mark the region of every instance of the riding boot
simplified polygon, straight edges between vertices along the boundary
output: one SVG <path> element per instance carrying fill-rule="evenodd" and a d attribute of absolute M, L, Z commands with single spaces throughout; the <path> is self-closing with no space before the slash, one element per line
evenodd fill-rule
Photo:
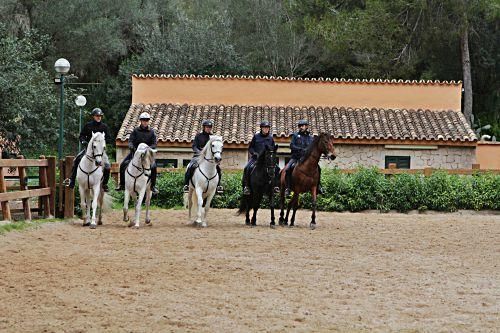
<path fill-rule="evenodd" d="M 223 191 L 223 186 L 220 185 L 221 180 L 222 176 L 222 174 L 221 169 L 219 165 L 216 166 L 217 173 L 219 178 L 218 177 L 218 182 L 216 190 L 217 195 L 218 194 L 223 194 L 224 190 Z"/>
<path fill-rule="evenodd" d="M 155 166 L 151 168 L 151 175 L 150 177 L 152 194 L 155 195 L 157 195 L 159 192 L 156 186 L 157 173 L 157 169 L 156 164 Z"/>
<path fill-rule="evenodd" d="M 189 191 L 189 182 L 192 176 L 192 174 L 191 169 L 192 171 L 192 167 L 193 166 L 189 165 L 186 171 L 184 181 L 183 191 L 184 193 L 188 193 Z"/>
<path fill-rule="evenodd" d="M 292 168 L 290 165 L 286 171 L 285 177 L 286 183 L 285 196 L 289 197 L 291 193 L 292 173 Z"/>
<path fill-rule="evenodd" d="M 110 168 L 106 168 L 105 166 L 103 173 L 103 191 L 105 192 L 109 192 L 108 183 L 110 176 L 110 172 L 111 172 Z"/>
<path fill-rule="evenodd" d="M 77 172 L 79 164 L 83 156 L 84 151 L 82 150 L 75 158 L 73 162 L 71 174 L 69 181 L 69 185 L 68 186 L 72 189 L 75 187 Z"/>
<path fill-rule="evenodd" d="M 120 166 L 120 181 L 119 185 L 116 189 L 116 191 L 123 191 L 125 188 L 125 174 L 126 168 L 125 163 L 121 162 L 123 163 Z"/>
<path fill-rule="evenodd" d="M 244 173 L 242 182 L 243 188 L 243 195 L 250 195 L 251 193 L 250 189 L 248 185 L 249 183 L 248 179 L 248 175 L 249 171 L 248 172 L 248 167 L 244 169 Z"/>

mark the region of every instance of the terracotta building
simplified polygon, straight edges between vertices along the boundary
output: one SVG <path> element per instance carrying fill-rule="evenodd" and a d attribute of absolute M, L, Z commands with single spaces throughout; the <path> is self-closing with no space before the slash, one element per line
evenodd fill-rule
<path fill-rule="evenodd" d="M 308 119 L 312 133 L 328 132 L 336 137 L 338 160 L 328 165 L 343 168 L 353 168 L 359 165 L 385 167 L 390 163 L 396 163 L 399 168 L 470 168 L 476 159 L 477 139 L 461 112 L 461 82 L 383 80 L 303 79 L 272 77 L 204 76 L 136 75 L 132 76 L 132 102 L 116 139 L 117 159 L 121 160 L 127 152 L 128 137 L 133 128 L 139 124 L 138 117 L 141 112 L 148 111 L 152 117 L 151 125 L 156 129 L 159 139 L 158 163 L 162 166 L 182 167 L 187 164 L 192 156 L 191 146 L 193 137 L 201 130 L 202 119 L 211 119 L 215 121 L 214 132 L 224 138 L 223 168 L 242 168 L 247 160 L 247 147 L 261 120 L 269 120 L 272 124 L 272 132 L 280 147 L 280 164 L 284 165 L 289 155 L 289 141 L 299 119 Z"/>

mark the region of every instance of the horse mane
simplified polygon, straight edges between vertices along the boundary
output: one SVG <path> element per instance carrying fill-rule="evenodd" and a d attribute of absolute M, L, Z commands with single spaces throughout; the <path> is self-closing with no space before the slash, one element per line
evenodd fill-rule
<path fill-rule="evenodd" d="M 321 135 L 321 133 L 319 136 L 315 136 L 313 140 L 309 146 L 307 148 L 303 156 L 299 159 L 299 163 L 301 163 L 308 159 L 312 152 L 314 147 L 318 145 Z"/>
<path fill-rule="evenodd" d="M 208 141 L 203 148 L 200 153 L 196 158 L 196 162 L 199 164 L 204 158 L 208 149 L 210 149 L 207 147 L 210 147 L 212 142 L 215 141 L 223 141 L 221 136 L 215 135 L 210 135 L 210 137 Z"/>

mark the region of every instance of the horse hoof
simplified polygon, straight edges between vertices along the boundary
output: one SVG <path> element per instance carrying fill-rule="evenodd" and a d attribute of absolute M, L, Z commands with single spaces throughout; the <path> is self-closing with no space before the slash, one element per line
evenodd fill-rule
<path fill-rule="evenodd" d="M 146 220 L 145 223 L 147 225 L 151 225 L 151 220 Z"/>
<path fill-rule="evenodd" d="M 96 229 L 96 224 L 90 224 L 90 229 Z"/>
<path fill-rule="evenodd" d="M 251 224 L 251 228 L 255 228 L 256 226 L 256 224 Z"/>
<path fill-rule="evenodd" d="M 132 222 L 131 221 L 128 225 L 128 227 L 132 227 L 136 225 Z"/>
<path fill-rule="evenodd" d="M 99 222 L 96 224 L 101 225 L 103 224 L 102 221 L 97 221 Z"/>
<path fill-rule="evenodd" d="M 296 227 L 294 226 L 296 225 L 291 224 L 287 227 L 292 228 Z"/>
<path fill-rule="evenodd" d="M 245 225 L 250 226 L 250 222 L 245 222 Z"/>
<path fill-rule="evenodd" d="M 84 227 L 90 226 L 90 222 L 86 222 L 81 225 Z"/>
<path fill-rule="evenodd" d="M 207 227 L 207 223 L 205 222 L 204 221 L 201 225 L 202 228 L 206 228 Z"/>
<path fill-rule="evenodd" d="M 129 222 L 129 218 L 127 217 L 128 218 L 124 218 L 123 221 L 125 222 Z"/>
<path fill-rule="evenodd" d="M 270 228 L 273 229 L 277 228 L 276 227 L 275 224 L 270 224 Z"/>
<path fill-rule="evenodd" d="M 134 225 L 134 229 L 137 229 L 135 230 L 139 229 L 139 226 L 138 225 Z"/>
<path fill-rule="evenodd" d="M 316 228 L 316 224 L 315 223 L 311 223 L 310 225 L 310 229 L 313 230 L 317 229 Z"/>

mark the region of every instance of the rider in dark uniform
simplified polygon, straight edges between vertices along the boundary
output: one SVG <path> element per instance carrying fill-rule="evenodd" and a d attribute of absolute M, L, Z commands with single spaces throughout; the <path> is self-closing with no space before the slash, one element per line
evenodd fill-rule
<path fill-rule="evenodd" d="M 92 111 L 93 120 L 89 122 L 83 127 L 79 136 L 79 139 L 82 145 L 83 149 L 75 158 L 73 164 L 72 168 L 72 172 L 69 181 L 69 187 L 73 189 L 75 187 L 75 183 L 78 167 L 79 164 L 86 151 L 88 143 L 92 137 L 92 133 L 100 132 L 104 133 L 106 142 L 109 143 L 111 138 L 109 134 L 108 126 L 101 121 L 103 116 L 103 111 L 99 108 L 94 108 Z M 110 176 L 110 172 L 111 166 L 107 155 L 104 150 L 103 157 L 104 170 L 103 183 L 103 190 L 108 193 L 108 183 Z"/>
<path fill-rule="evenodd" d="M 248 152 L 250 157 L 244 169 L 244 173 L 242 182 L 244 195 L 250 195 L 249 180 L 250 174 L 256 162 L 259 155 L 264 151 L 266 146 L 274 148 L 275 144 L 273 137 L 270 131 L 271 124 L 267 121 L 262 121 L 260 124 L 260 131 L 255 134 L 250 143 L 248 148 Z"/>
<path fill-rule="evenodd" d="M 291 158 L 285 168 L 286 172 L 286 186 L 285 195 L 289 196 L 292 183 L 292 174 L 293 168 L 298 161 L 304 156 L 306 150 L 313 141 L 314 138 L 309 131 L 308 128 L 309 125 L 307 120 L 299 120 L 298 123 L 299 131 L 293 134 L 292 139 L 290 144 L 291 154 Z M 318 193 L 323 195 L 323 191 L 319 183 L 318 186 Z M 321 170 L 318 165 L 318 169 L 321 179 Z"/>
<path fill-rule="evenodd" d="M 192 146 L 193 152 L 194 152 L 193 157 L 189 164 L 188 164 L 185 176 L 184 183 L 183 191 L 188 194 L 189 190 L 189 182 L 197 166 L 195 160 L 199 155 L 209 140 L 212 133 L 213 123 L 211 120 L 204 120 L 202 123 L 203 130 L 195 136 Z M 217 172 L 219 176 L 219 180 L 216 191 L 219 195 L 223 193 L 223 188 L 220 184 L 221 178 L 221 170 L 218 164 L 216 166 Z"/>
<path fill-rule="evenodd" d="M 130 135 L 129 138 L 129 144 L 128 144 L 130 152 L 125 158 L 120 165 L 120 186 L 116 190 L 120 191 L 124 190 L 125 186 L 125 172 L 129 164 L 133 157 L 135 152 L 140 144 L 144 143 L 153 149 L 155 149 L 157 145 L 157 137 L 155 133 L 154 129 L 149 126 L 150 114 L 144 111 L 139 117 L 140 122 L 140 126 L 136 127 Z M 157 168 L 156 163 L 151 166 L 151 189 L 154 194 L 158 194 L 158 189 L 156 188 Z"/>

